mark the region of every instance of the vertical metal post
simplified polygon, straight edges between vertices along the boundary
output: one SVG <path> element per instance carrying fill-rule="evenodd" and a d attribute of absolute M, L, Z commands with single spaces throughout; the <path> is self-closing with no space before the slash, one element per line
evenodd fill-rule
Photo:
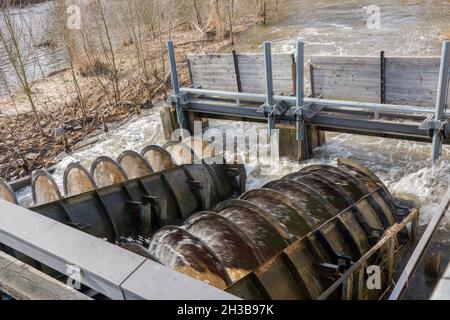
<path fill-rule="evenodd" d="M 302 107 L 304 103 L 304 43 L 302 42 L 298 42 L 297 44 L 296 71 L 296 88 L 297 98 L 296 96 L 297 107 Z"/>
<path fill-rule="evenodd" d="M 169 40 L 168 43 L 168 48 L 170 64 L 171 72 L 171 77 L 172 85 L 174 93 L 175 96 L 179 94 L 179 85 L 177 69 L 176 63 L 175 56 L 173 41 Z"/>
<path fill-rule="evenodd" d="M 273 101 L 273 80 L 272 65 L 271 44 L 270 42 L 265 42 L 264 45 L 264 60 L 265 70 L 266 86 L 267 100 L 267 104 L 271 106 L 274 104 Z"/>
<path fill-rule="evenodd" d="M 269 136 L 272 136 L 272 130 L 274 127 L 273 109 L 274 105 L 274 101 L 273 94 L 274 96 L 273 83 L 272 63 L 271 46 L 271 42 L 264 42 L 264 62 L 265 70 L 266 88 L 266 92 L 267 96 L 266 101 L 265 112 L 268 113 L 268 128 Z"/>
<path fill-rule="evenodd" d="M 443 120 L 446 107 L 449 81 L 449 61 L 450 45 L 450 41 L 445 41 L 443 44 L 439 79 L 437 95 L 436 108 L 435 121 L 441 121 Z M 442 145 L 442 138 L 438 135 L 440 135 L 440 128 L 435 128 L 433 139 L 432 150 L 432 159 L 434 163 L 438 161 Z"/>
<path fill-rule="evenodd" d="M 171 79 L 173 90 L 173 100 L 175 103 L 176 111 L 177 115 L 177 119 L 181 129 L 187 129 L 186 121 L 186 117 L 182 109 L 180 98 L 180 87 L 178 77 L 176 61 L 174 48 L 173 41 L 169 40 L 168 43 L 168 49 L 169 57 L 171 72 Z"/>
<path fill-rule="evenodd" d="M 297 54 L 296 59 L 296 109 L 295 113 L 296 121 L 296 136 L 298 148 L 298 158 L 301 159 L 302 157 L 302 143 L 304 136 L 303 112 L 304 100 L 304 42 L 297 42 L 297 46 L 296 50 Z"/>
<path fill-rule="evenodd" d="M 386 104 L 385 83 L 386 70 L 385 69 L 386 65 L 385 52 L 381 50 L 380 55 L 380 103 L 382 104 Z M 375 111 L 374 116 L 375 120 L 379 120 L 380 118 L 380 113 L 379 111 Z"/>

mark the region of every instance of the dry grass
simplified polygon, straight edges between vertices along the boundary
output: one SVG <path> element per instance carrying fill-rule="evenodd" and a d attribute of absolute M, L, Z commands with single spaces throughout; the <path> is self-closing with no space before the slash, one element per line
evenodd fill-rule
<path fill-rule="evenodd" d="M 155 29 L 157 36 L 142 39 L 125 34 L 120 39 L 121 46 L 113 51 L 117 61 L 117 90 L 121 95 L 116 97 L 111 83 L 115 73 L 108 55 L 91 49 L 88 42 L 81 51 L 76 45 L 74 49 L 73 69 L 68 69 L 36 82 L 32 84 L 32 96 L 36 106 L 39 123 L 35 122 L 29 110 L 29 104 L 23 92 L 15 92 L 8 96 L 0 96 L 0 173 L 0 177 L 10 181 L 28 175 L 34 170 L 41 168 L 47 168 L 58 162 L 58 155 L 64 152 L 69 153 L 78 142 L 106 130 L 110 123 L 120 122 L 139 112 L 140 108 L 150 108 L 154 102 L 165 99 L 170 92 L 170 78 L 165 41 L 170 37 L 175 43 L 181 82 L 185 85 L 189 84 L 189 76 L 187 68 L 186 54 L 221 50 L 229 47 L 229 40 L 205 39 L 204 35 L 196 29 L 186 29 L 184 24 L 170 29 Z M 253 20 L 242 17 L 235 19 L 234 32 L 238 33 L 244 31 L 251 25 Z M 43 134 L 39 136 L 38 123 L 42 125 Z M 67 39 L 70 46 L 77 40 Z M 143 70 L 143 61 L 146 67 L 144 72 L 137 72 Z"/>
<path fill-rule="evenodd" d="M 0 139 L 0 176 L 10 181 L 26 176 L 36 169 L 47 168 L 58 162 L 58 155 L 64 152 L 70 154 L 73 147 L 82 140 L 96 135 L 106 130 L 110 123 L 119 123 L 139 112 L 141 108 L 150 108 L 154 102 L 165 98 L 170 91 L 170 79 L 167 64 L 165 68 L 167 73 L 163 76 L 156 74 L 151 82 L 146 82 L 135 73 L 137 62 L 133 57 L 133 48 L 128 46 L 122 46 L 118 52 L 118 56 L 121 61 L 121 87 L 122 99 L 119 105 L 109 104 L 104 92 L 99 89 L 93 74 L 106 73 L 105 67 L 99 60 L 94 69 L 89 68 L 89 64 L 77 65 L 79 75 L 84 73 L 84 77 L 80 77 L 80 84 L 85 100 L 87 117 L 85 122 L 81 116 L 77 96 L 72 90 L 70 70 L 38 82 L 34 88 L 34 95 L 40 108 L 39 115 L 43 126 L 44 136 L 39 135 L 35 122 L 29 112 L 23 112 L 19 116 L 11 115 L 0 116 L 0 134 L 4 139 Z M 181 82 L 186 86 L 189 81 L 186 59 L 186 54 L 192 52 L 203 52 L 209 50 L 217 51 L 228 45 L 228 41 L 206 41 L 196 39 L 197 35 L 190 32 L 179 32 L 172 35 L 175 42 Z M 156 53 L 158 44 L 154 44 L 155 55 L 151 51 L 149 63 L 158 70 L 162 69 Z M 17 100 L 20 110 L 26 110 L 26 100 L 18 95 Z M 60 98 L 66 96 L 66 101 Z"/>
<path fill-rule="evenodd" d="M 76 71 L 82 76 L 84 77 L 103 76 L 107 76 L 111 75 L 111 70 L 108 64 L 102 61 L 100 57 L 95 57 L 92 61 L 84 60 L 80 62 L 79 61 L 75 67 Z"/>

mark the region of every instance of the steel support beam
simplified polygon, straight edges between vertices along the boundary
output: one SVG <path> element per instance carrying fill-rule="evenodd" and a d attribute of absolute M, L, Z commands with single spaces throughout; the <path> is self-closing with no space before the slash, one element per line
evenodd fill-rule
<path fill-rule="evenodd" d="M 181 299 L 185 300 L 194 299 L 236 299 L 234 296 L 212 287 L 202 282 L 195 280 L 159 264 L 102 240 L 43 216 L 7 202 L 0 200 L 0 243 L 20 252 L 62 274 L 73 277 L 88 287 L 112 299 L 124 300 L 131 299 L 146 299 L 150 300 L 171 299 Z"/>
<path fill-rule="evenodd" d="M 427 107 L 404 105 L 370 103 L 350 101 L 312 98 L 305 97 L 304 102 L 306 104 L 313 104 L 337 110 L 344 108 L 365 111 L 377 111 L 385 113 L 400 114 L 412 114 L 435 115 L 437 109 Z M 233 92 L 212 90 L 191 88 L 183 88 L 185 87 L 179 89 L 181 93 L 189 93 L 204 98 L 221 98 L 233 100 L 239 100 L 241 103 L 250 102 L 264 103 L 267 97 L 263 94 L 257 94 Z M 293 106 L 296 104 L 297 97 L 293 96 L 284 96 L 276 95 L 273 97 L 275 102 L 279 102 L 283 101 Z M 445 117 L 450 117 L 450 112 L 448 109 L 444 114 Z"/>
<path fill-rule="evenodd" d="M 183 96 L 180 90 L 177 68 L 174 46 L 172 41 L 168 41 L 169 62 L 170 62 L 171 73 L 171 77 L 173 92 L 172 100 L 176 107 L 177 119 L 181 129 L 189 129 L 188 118 L 183 107 Z"/>
<path fill-rule="evenodd" d="M 417 141 L 431 141 L 427 131 L 419 129 L 419 123 L 416 125 L 412 124 L 396 123 L 385 121 L 374 121 L 368 118 L 366 114 L 359 116 L 352 114 L 348 114 L 340 115 L 336 112 L 327 112 L 323 111 L 314 116 L 312 119 L 305 120 L 305 124 L 318 126 L 319 129 L 327 131 L 345 130 L 364 134 L 365 132 L 382 137 L 390 137 L 395 138 L 408 137 L 412 139 L 417 139 Z M 227 120 L 233 120 L 263 123 L 267 121 L 266 117 L 258 111 L 258 106 L 242 105 L 239 106 L 225 102 L 199 99 L 192 99 L 187 109 L 193 112 L 200 114 L 204 117 Z M 289 122 L 294 130 L 295 121 L 288 116 L 279 118 L 280 124 L 285 126 Z"/>
<path fill-rule="evenodd" d="M 302 142 L 304 139 L 304 121 L 303 117 L 304 97 L 305 96 L 304 91 L 304 46 L 303 42 L 297 42 L 296 67 L 296 108 L 294 113 L 296 120 L 296 134 L 298 155 L 298 159 L 302 159 Z M 305 148 L 308 150 L 308 147 Z"/>
<path fill-rule="evenodd" d="M 266 95 L 266 99 L 265 103 L 262 108 L 263 113 L 266 115 L 268 123 L 268 132 L 270 137 L 272 136 L 272 132 L 275 127 L 275 119 L 274 110 L 276 107 L 273 97 L 274 96 L 273 79 L 272 59 L 271 48 L 271 42 L 264 42 L 264 61 L 265 75 Z"/>
<path fill-rule="evenodd" d="M 438 86 L 437 95 L 435 115 L 434 119 L 438 124 L 444 120 L 444 116 L 447 108 L 447 98 L 449 83 L 449 65 L 450 41 L 446 41 L 443 43 L 442 52 L 440 70 Z M 441 130 L 440 126 L 434 129 L 433 141 L 432 146 L 432 158 L 433 162 L 437 162 L 440 156 L 442 145 L 442 141 Z"/>

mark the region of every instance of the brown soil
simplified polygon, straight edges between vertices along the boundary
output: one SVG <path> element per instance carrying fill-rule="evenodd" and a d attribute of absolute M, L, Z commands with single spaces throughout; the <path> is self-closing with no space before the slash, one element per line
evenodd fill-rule
<path fill-rule="evenodd" d="M 70 153 L 75 144 L 85 139 L 108 130 L 110 124 L 124 121 L 144 108 L 152 108 L 153 102 L 165 99 L 170 92 L 169 67 L 165 67 L 166 73 L 164 77 L 156 76 L 151 83 L 145 83 L 136 76 L 137 64 L 132 46 L 124 44 L 117 52 L 120 70 L 121 104 L 112 106 L 111 97 L 105 95 L 99 87 L 95 77 L 80 73 L 84 70 L 78 70 L 78 78 L 87 109 L 87 119 L 83 119 L 72 81 L 71 70 L 66 70 L 33 83 L 33 95 L 45 134 L 40 134 L 34 117 L 30 111 L 29 103 L 24 95 L 19 92 L 14 93 L 13 97 L 6 96 L 0 97 L 0 167 L 0 176 L 9 182 L 28 175 L 36 169 L 47 168 L 58 162 L 57 156 L 63 152 Z M 199 31 L 186 30 L 174 32 L 171 36 L 175 44 L 181 81 L 186 85 L 189 81 L 186 59 L 186 53 L 215 52 L 229 48 L 229 40 L 218 41 L 205 39 Z M 237 34 L 250 26 L 250 19 L 243 19 L 236 29 Z M 155 61 L 160 57 L 157 49 L 158 45 L 155 40 Z"/>

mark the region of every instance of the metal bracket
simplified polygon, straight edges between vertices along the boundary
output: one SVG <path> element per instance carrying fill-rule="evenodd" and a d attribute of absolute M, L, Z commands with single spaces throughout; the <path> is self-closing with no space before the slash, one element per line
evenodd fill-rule
<path fill-rule="evenodd" d="M 178 122 L 182 128 L 187 128 L 187 118 L 186 118 L 184 106 L 188 105 L 189 103 L 189 97 L 190 99 L 189 93 L 180 93 L 175 95 L 175 94 L 170 97 L 169 98 L 167 102 L 171 105 L 176 108 L 177 118 Z"/>
<path fill-rule="evenodd" d="M 304 118 L 307 119 L 311 119 L 313 118 L 326 107 L 322 105 L 310 104 L 311 105 L 306 105 L 304 108 Z"/>
<path fill-rule="evenodd" d="M 278 117 L 278 118 L 282 117 L 290 110 L 290 106 L 285 102 L 281 101 L 274 104 L 275 105 L 270 105 L 266 103 L 261 106 L 258 110 L 259 113 L 263 113 L 268 119 L 269 130 L 269 134 L 271 137 L 273 129 L 275 129 L 276 118 Z"/>
<path fill-rule="evenodd" d="M 439 131 L 439 136 L 445 138 L 449 138 L 450 136 L 450 124 L 447 118 L 445 121 L 443 121 L 435 120 L 435 116 L 434 115 L 429 117 L 425 120 L 419 125 L 419 129 L 423 130 L 427 130 L 430 137 L 433 137 L 433 135 L 435 131 Z"/>
<path fill-rule="evenodd" d="M 172 105 L 175 106 L 177 105 L 182 106 L 189 104 L 189 97 L 188 99 L 189 93 L 186 93 L 182 92 L 176 95 L 173 95 L 169 97 L 167 102 Z"/>
<path fill-rule="evenodd" d="M 304 106 L 299 106 L 301 107 L 294 106 L 289 110 L 289 114 L 292 118 L 296 119 L 296 132 L 297 142 L 303 141 L 304 137 L 305 137 L 304 130 L 304 123 L 305 113 L 307 112 L 307 108 Z"/>

